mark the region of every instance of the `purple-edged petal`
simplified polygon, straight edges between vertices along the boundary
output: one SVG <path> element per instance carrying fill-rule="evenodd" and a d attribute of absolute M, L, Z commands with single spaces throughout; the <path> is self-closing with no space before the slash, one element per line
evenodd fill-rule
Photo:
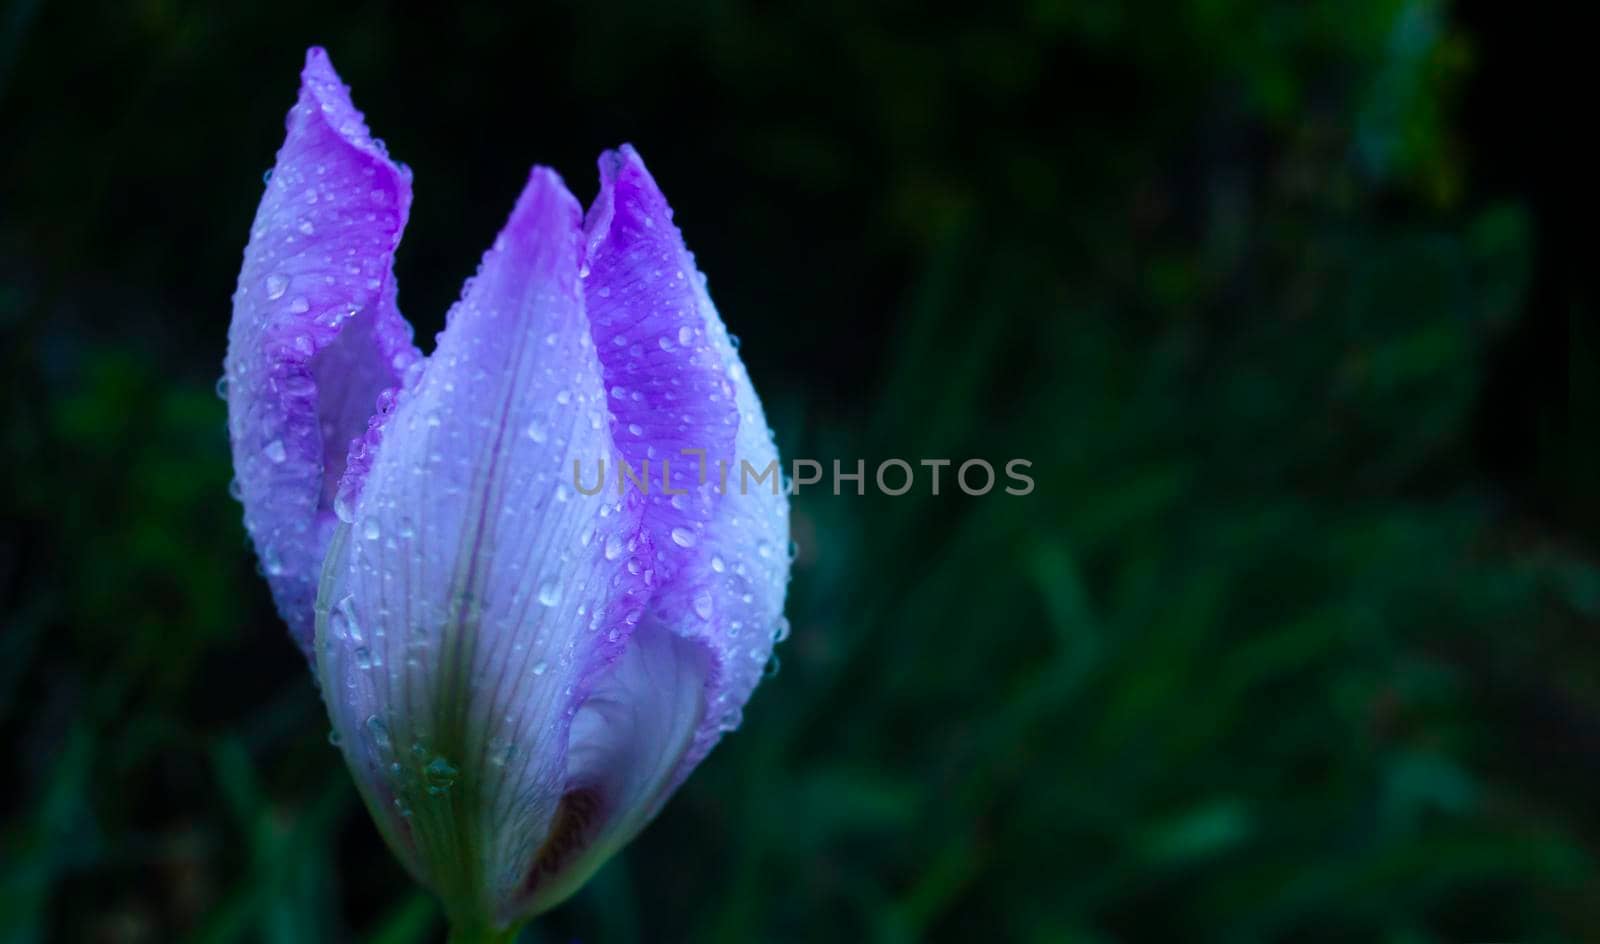
<path fill-rule="evenodd" d="M 393 162 L 370 134 L 323 50 L 308 51 L 298 102 L 287 116 L 287 134 L 255 218 L 236 290 L 225 365 L 234 466 L 247 525 L 280 612 L 300 646 L 310 652 L 316 583 L 335 520 L 333 503 L 351 440 L 363 434 L 383 392 L 398 387 L 420 356 L 411 343 L 411 330 L 396 307 L 392 262 L 411 204 L 410 173 Z"/>
<path fill-rule="evenodd" d="M 714 514 L 719 470 L 731 463 L 739 416 L 727 359 L 712 338 L 715 313 L 703 301 L 702 279 L 672 220 L 672 211 L 636 152 L 627 145 L 600 158 L 601 189 L 585 220 L 587 242 L 585 296 L 596 347 L 603 369 L 618 450 L 633 468 L 651 471 L 646 521 L 670 556 L 682 557 Z M 663 464 L 670 470 L 669 488 L 663 488 Z"/>
<path fill-rule="evenodd" d="M 599 800 L 575 851 L 564 864 L 567 888 L 573 886 L 644 825 L 723 733 L 737 726 L 740 712 L 770 658 L 775 636 L 783 631 L 782 606 L 788 575 L 788 500 L 780 485 L 777 456 L 758 400 L 657 185 L 631 146 L 601 156 L 601 190 L 586 220 L 589 274 L 584 286 L 619 449 L 634 466 L 655 458 L 643 522 L 655 548 L 655 580 L 649 610 L 625 654 L 602 678 L 572 729 L 570 774 L 576 783 L 596 783 Z M 660 459 L 670 459 L 677 496 L 660 490 Z M 704 450 L 709 472 L 701 484 L 698 463 L 681 455 L 682 449 Z M 762 480 L 743 475 L 746 462 Z M 558 882 L 551 899 L 565 892 Z"/>
<path fill-rule="evenodd" d="M 653 556 L 639 501 L 580 493 L 571 486 L 574 462 L 591 471 L 613 448 L 600 366 L 588 328 L 579 281 L 580 208 L 552 171 L 535 169 L 507 224 L 452 313 L 419 379 L 401 395 L 381 433 L 364 487 L 329 560 L 318 605 L 318 651 L 323 689 L 347 758 L 389 840 L 459 920 L 505 923 L 538 879 L 536 866 L 569 789 L 568 729 L 606 666 L 619 662 L 646 604 Z"/>

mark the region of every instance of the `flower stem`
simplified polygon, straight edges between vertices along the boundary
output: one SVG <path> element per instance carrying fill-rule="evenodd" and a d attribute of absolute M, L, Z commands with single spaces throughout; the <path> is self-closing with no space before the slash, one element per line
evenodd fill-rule
<path fill-rule="evenodd" d="M 514 944 L 523 926 L 518 925 L 502 930 L 481 926 L 472 927 L 457 925 L 451 927 L 448 938 L 448 944 Z"/>

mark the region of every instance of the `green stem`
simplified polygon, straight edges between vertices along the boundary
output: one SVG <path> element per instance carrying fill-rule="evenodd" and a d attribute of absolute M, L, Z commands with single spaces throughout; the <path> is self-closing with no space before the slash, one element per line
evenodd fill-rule
<path fill-rule="evenodd" d="M 448 938 L 448 944 L 514 944 L 522 928 L 520 924 L 504 930 L 498 930 L 481 926 L 476 927 L 452 926 Z"/>

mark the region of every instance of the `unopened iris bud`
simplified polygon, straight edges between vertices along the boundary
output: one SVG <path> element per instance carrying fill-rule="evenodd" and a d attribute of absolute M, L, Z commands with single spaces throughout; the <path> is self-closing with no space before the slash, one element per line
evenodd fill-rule
<path fill-rule="evenodd" d="M 392 261 L 411 206 L 411 176 L 368 131 L 322 49 L 309 51 L 300 96 L 253 226 L 236 292 L 226 365 L 230 435 L 245 519 L 282 617 L 313 663 L 342 753 L 384 838 L 417 879 L 437 892 L 462 934 L 499 934 L 560 901 L 644 826 L 725 731 L 733 730 L 780 634 L 789 560 L 787 498 L 764 489 L 719 491 L 688 461 L 672 462 L 669 489 L 579 494 L 571 470 L 604 459 L 657 468 L 686 449 L 704 450 L 707 463 L 776 460 L 760 404 L 655 181 L 629 146 L 601 156 L 601 191 L 586 215 L 554 172 L 535 167 L 505 226 L 449 314 L 432 355 L 421 355 L 397 306 Z"/>

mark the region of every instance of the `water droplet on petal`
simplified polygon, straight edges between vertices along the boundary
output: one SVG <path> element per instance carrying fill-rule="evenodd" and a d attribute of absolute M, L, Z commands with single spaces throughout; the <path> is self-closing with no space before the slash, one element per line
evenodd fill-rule
<path fill-rule="evenodd" d="M 428 785 L 427 791 L 430 795 L 437 796 L 445 794 L 453 787 L 459 772 L 458 768 L 441 756 L 437 756 L 424 767 L 424 777 Z"/>
<path fill-rule="evenodd" d="M 556 581 L 550 580 L 542 584 L 538 591 L 538 601 L 542 606 L 549 607 L 555 606 L 561 599 L 561 587 Z"/>
<path fill-rule="evenodd" d="M 265 280 L 266 296 L 268 300 L 277 300 L 285 294 L 288 284 L 287 278 L 281 275 L 268 275 Z"/>
<path fill-rule="evenodd" d="M 694 545 L 696 538 L 693 532 L 683 527 L 676 527 L 671 530 L 670 535 L 673 542 L 679 546 L 687 548 Z"/>
<path fill-rule="evenodd" d="M 262 450 L 267 459 L 275 464 L 280 464 L 287 460 L 287 451 L 285 446 L 281 439 L 274 439 Z"/>
<path fill-rule="evenodd" d="M 388 751 L 393 745 L 386 724 L 376 715 L 370 715 L 366 720 L 366 724 L 376 746 L 381 750 Z"/>

